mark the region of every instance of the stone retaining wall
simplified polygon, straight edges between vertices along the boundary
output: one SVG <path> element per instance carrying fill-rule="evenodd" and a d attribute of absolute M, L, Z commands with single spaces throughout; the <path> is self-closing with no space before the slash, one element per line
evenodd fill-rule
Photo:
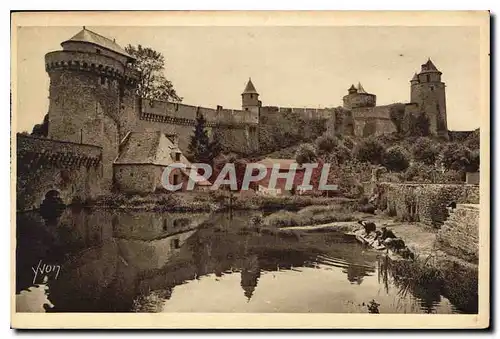
<path fill-rule="evenodd" d="M 469 261 L 473 260 L 477 260 L 479 248 L 479 237 L 478 233 L 479 225 L 479 204 L 462 204 L 457 206 L 456 210 L 452 212 L 449 218 L 445 221 L 438 234 L 438 239 L 444 251 L 453 250 L 453 254 L 457 254 L 465 259 Z"/>
<path fill-rule="evenodd" d="M 378 209 L 388 212 L 389 216 L 394 216 L 403 221 L 418 221 L 438 227 L 441 226 L 448 217 L 448 212 L 446 206 L 453 201 L 459 204 L 479 204 L 479 185 L 457 184 L 413 184 L 391 183 L 377 183 L 377 189 L 379 193 L 377 204 Z"/>

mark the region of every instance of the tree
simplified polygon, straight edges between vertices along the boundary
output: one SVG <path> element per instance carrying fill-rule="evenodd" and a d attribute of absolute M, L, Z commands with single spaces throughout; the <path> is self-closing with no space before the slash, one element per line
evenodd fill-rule
<path fill-rule="evenodd" d="M 49 122 L 48 118 L 48 114 L 47 113 L 44 117 L 43 123 L 41 124 L 37 124 L 33 127 L 31 135 L 36 136 L 43 137 L 47 137 L 48 135 L 48 126 Z"/>
<path fill-rule="evenodd" d="M 378 141 L 374 139 L 368 139 L 364 140 L 356 146 L 354 152 L 355 156 L 359 161 L 364 162 L 368 162 L 374 164 L 380 164 L 382 160 L 382 157 L 384 153 L 384 148 L 382 144 Z"/>
<path fill-rule="evenodd" d="M 301 144 L 297 149 L 295 158 L 298 164 L 310 163 L 314 162 L 317 158 L 316 150 L 314 146 L 311 144 Z"/>
<path fill-rule="evenodd" d="M 436 162 L 439 152 L 438 147 L 433 143 L 431 139 L 425 137 L 421 137 L 417 139 L 412 148 L 412 152 L 414 159 L 428 165 L 432 165 Z"/>
<path fill-rule="evenodd" d="M 205 163 L 210 164 L 213 158 L 211 153 L 209 136 L 205 127 L 206 123 L 204 116 L 201 114 L 199 114 L 196 119 L 196 123 L 193 135 L 191 136 L 190 143 L 188 149 L 190 155 L 192 159 L 190 160 L 200 163 Z"/>
<path fill-rule="evenodd" d="M 129 45 L 125 48 L 126 52 L 135 57 L 137 60 L 133 63 L 133 67 L 140 75 L 136 94 L 142 98 L 154 100 L 181 102 L 182 98 L 178 96 L 173 86 L 172 82 L 167 79 L 164 74 L 165 70 L 165 60 L 162 54 L 148 47 L 143 47 L 140 43 L 137 47 Z"/>
<path fill-rule="evenodd" d="M 390 118 L 394 125 L 398 134 L 401 134 L 403 131 L 403 122 L 405 115 L 405 105 L 401 103 L 394 103 L 396 104 L 392 104 L 389 108 L 389 112 Z"/>
<path fill-rule="evenodd" d="M 415 115 L 413 115 L 413 114 L 409 116 L 410 121 L 408 135 L 411 136 L 429 136 L 430 134 L 430 122 L 428 116 L 423 112 L 420 113 Z"/>
<path fill-rule="evenodd" d="M 315 143 L 317 148 L 319 152 L 325 153 L 329 153 L 333 151 L 335 151 L 334 150 L 338 144 L 338 140 L 334 137 L 326 135 L 325 135 L 316 139 Z"/>
<path fill-rule="evenodd" d="M 472 151 L 469 154 L 468 160 L 465 168 L 467 172 L 475 172 L 479 170 L 480 166 L 480 151 L 481 150 L 477 149 Z"/>
<path fill-rule="evenodd" d="M 443 150 L 441 154 L 441 160 L 444 167 L 448 170 L 464 171 L 468 165 L 470 160 L 470 150 L 461 144 L 457 143 L 449 143 Z"/>
<path fill-rule="evenodd" d="M 383 159 L 383 165 L 388 169 L 392 171 L 400 172 L 408 168 L 409 164 L 409 156 L 407 151 L 403 147 L 399 146 L 393 146 L 388 149 L 384 152 Z"/>

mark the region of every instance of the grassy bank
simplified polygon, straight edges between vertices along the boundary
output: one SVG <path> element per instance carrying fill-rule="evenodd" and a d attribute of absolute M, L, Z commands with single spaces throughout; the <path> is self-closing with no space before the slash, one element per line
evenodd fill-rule
<path fill-rule="evenodd" d="M 269 227 L 278 227 L 276 228 L 297 226 L 316 225 L 325 224 L 333 222 L 348 221 L 352 221 L 356 220 L 351 206 L 347 205 L 312 205 L 295 212 L 282 210 L 271 214 L 264 218 L 262 222 L 263 225 Z"/>
<path fill-rule="evenodd" d="M 212 192 L 161 194 L 135 195 L 116 194 L 104 196 L 93 202 L 87 204 L 108 208 L 131 209 L 142 209 L 164 211 L 189 212 L 197 212 L 204 211 L 208 212 L 221 211 L 231 208 L 238 210 L 278 211 L 279 210 L 296 211 L 304 207 L 314 205 L 325 206 L 333 204 L 345 206 L 353 206 L 356 202 L 350 199 L 339 197 L 332 198 L 303 196 L 285 196 L 275 197 L 271 196 L 249 195 L 234 193 L 231 198 L 228 192 L 217 192 Z"/>

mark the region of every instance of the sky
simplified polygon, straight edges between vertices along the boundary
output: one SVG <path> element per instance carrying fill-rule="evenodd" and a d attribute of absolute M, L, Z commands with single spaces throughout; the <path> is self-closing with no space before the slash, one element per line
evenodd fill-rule
<path fill-rule="evenodd" d="M 442 79 L 446 84 L 448 130 L 472 130 L 480 126 L 480 79 L 479 28 L 471 26 L 456 27 L 450 26 L 430 27 L 370 26 L 234 27 L 221 26 L 149 27 L 91 27 L 87 28 L 112 39 L 122 46 L 129 44 L 151 47 L 164 55 L 166 62 L 165 74 L 187 105 L 241 109 L 241 94 L 250 76 L 264 106 L 313 107 L 333 107 L 342 105 L 342 99 L 350 85 L 361 82 L 365 90 L 377 95 L 377 104 L 382 105 L 397 102 L 410 102 L 410 78 L 429 57 L 443 74 Z M 18 27 L 17 54 L 17 70 L 18 116 L 16 131 L 31 131 L 34 124 L 41 122 L 48 109 L 49 79 L 44 66 L 44 54 L 61 48 L 60 44 L 80 31 L 82 27 Z"/>

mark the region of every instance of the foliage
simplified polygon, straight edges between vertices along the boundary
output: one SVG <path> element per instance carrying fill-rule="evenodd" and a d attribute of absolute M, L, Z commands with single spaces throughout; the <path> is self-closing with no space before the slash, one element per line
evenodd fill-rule
<path fill-rule="evenodd" d="M 311 163 L 313 163 L 317 158 L 316 150 L 314 146 L 311 144 L 304 144 L 300 145 L 296 152 L 295 160 L 296 160 L 298 164 Z"/>
<path fill-rule="evenodd" d="M 468 165 L 470 160 L 470 150 L 466 147 L 459 143 L 450 143 L 444 147 L 440 156 L 442 164 L 446 169 L 451 170 L 464 171 Z"/>
<path fill-rule="evenodd" d="M 436 161 L 439 154 L 439 150 L 437 144 L 429 138 L 421 137 L 417 139 L 412 148 L 412 152 L 414 160 L 423 162 L 424 164 L 431 165 L 435 164 Z"/>
<path fill-rule="evenodd" d="M 409 155 L 407 151 L 403 147 L 399 146 L 393 146 L 386 150 L 383 155 L 383 165 L 388 169 L 392 171 L 400 172 L 408 168 L 409 164 Z"/>
<path fill-rule="evenodd" d="M 315 143 L 317 149 L 319 153 L 328 153 L 332 152 L 336 148 L 339 143 L 338 139 L 334 137 L 327 135 L 323 135 L 316 139 Z"/>
<path fill-rule="evenodd" d="M 181 102 L 182 98 L 178 96 L 176 91 L 173 86 L 172 82 L 167 79 L 164 74 L 165 70 L 165 59 L 162 54 L 148 47 L 144 47 L 140 44 L 136 47 L 129 44 L 125 49 L 127 53 L 137 58 L 132 67 L 140 74 L 137 90 L 137 95 L 143 98 L 154 100 Z"/>
<path fill-rule="evenodd" d="M 390 106 L 389 110 L 390 118 L 394 125 L 398 134 L 401 134 L 403 130 L 403 122 L 405 115 L 405 105 L 401 103 L 395 103 Z"/>
<path fill-rule="evenodd" d="M 269 215 L 263 219 L 263 223 L 265 226 L 272 227 L 287 227 L 326 224 L 326 223 L 344 221 L 351 221 L 355 220 L 354 215 L 349 211 L 340 205 L 330 205 L 326 206 L 310 206 L 303 209 L 298 212 L 284 211 L 279 211 Z"/>
<path fill-rule="evenodd" d="M 434 167 L 421 162 L 415 162 L 406 169 L 404 176 L 405 181 L 409 181 L 427 183 L 432 183 L 434 179 L 435 172 L 436 172 Z"/>
<path fill-rule="evenodd" d="M 384 148 L 382 144 L 376 139 L 370 138 L 371 139 L 366 139 L 361 142 L 355 147 L 354 152 L 355 156 L 359 161 L 364 162 L 368 162 L 374 164 L 379 164 L 382 162 L 382 158 L 384 153 Z"/>
<path fill-rule="evenodd" d="M 37 124 L 33 127 L 31 135 L 36 136 L 43 137 L 47 137 L 48 135 L 48 130 L 49 118 L 47 113 L 44 117 L 42 124 Z"/>
<path fill-rule="evenodd" d="M 412 136 L 430 136 L 430 121 L 428 115 L 423 112 L 416 114 L 409 114 L 409 130 L 407 131 L 407 135 Z"/>
<path fill-rule="evenodd" d="M 269 153 L 301 143 L 306 142 L 311 142 L 324 133 L 326 128 L 326 119 L 306 119 L 301 113 L 289 111 L 265 113 L 261 114 L 259 128 L 259 148 L 262 153 Z"/>
<path fill-rule="evenodd" d="M 196 119 L 196 123 L 195 127 L 194 132 L 190 139 L 190 143 L 188 147 L 189 154 L 192 161 L 200 163 L 213 164 L 213 159 L 220 153 L 221 149 L 218 137 L 214 137 L 214 141 L 210 141 L 206 127 L 206 122 L 204 116 L 201 114 L 199 114 Z"/>
<path fill-rule="evenodd" d="M 343 146 L 347 148 L 349 150 L 353 150 L 355 145 L 355 143 L 352 137 L 348 136 L 343 136 L 342 138 L 342 142 Z"/>
<path fill-rule="evenodd" d="M 480 150 L 478 149 L 472 150 L 469 154 L 468 162 L 466 166 L 466 171 L 469 172 L 475 172 L 479 170 L 480 164 Z"/>

